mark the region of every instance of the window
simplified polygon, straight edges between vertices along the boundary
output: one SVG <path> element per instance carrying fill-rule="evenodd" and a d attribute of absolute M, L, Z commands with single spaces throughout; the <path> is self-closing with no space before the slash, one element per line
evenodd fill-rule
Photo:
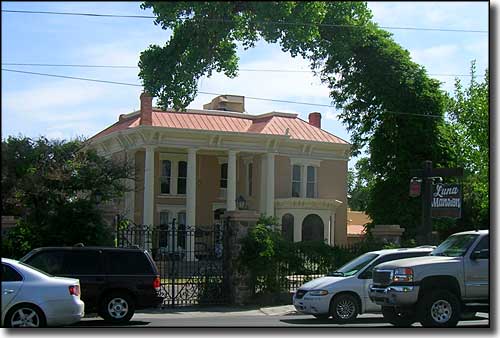
<path fill-rule="evenodd" d="M 253 192 L 253 165 L 252 163 L 248 163 L 247 170 L 247 184 L 248 184 L 247 188 L 248 196 L 252 196 Z"/>
<path fill-rule="evenodd" d="M 63 263 L 63 252 L 59 251 L 45 251 L 47 252 L 42 252 L 30 257 L 26 262 L 28 264 L 32 266 L 48 273 L 52 275 L 59 275 L 62 273 Z"/>
<path fill-rule="evenodd" d="M 284 239 L 288 241 L 293 242 L 294 223 L 294 219 L 293 215 L 289 214 L 285 214 L 282 218 L 282 235 Z"/>
<path fill-rule="evenodd" d="M 161 165 L 161 175 L 160 179 L 161 185 L 161 193 L 164 194 L 170 194 L 170 188 L 171 168 L 171 161 L 169 160 L 162 160 Z"/>
<path fill-rule="evenodd" d="M 22 281 L 23 279 L 21 275 L 15 270 L 11 267 L 5 264 L 2 264 L 2 282 L 9 282 Z"/>
<path fill-rule="evenodd" d="M 182 248 L 185 249 L 186 247 L 186 213 L 184 212 L 179 212 L 178 215 L 177 236 L 177 246 Z"/>
<path fill-rule="evenodd" d="M 293 165 L 292 170 L 292 197 L 300 197 L 301 175 L 301 166 L 297 165 Z"/>
<path fill-rule="evenodd" d="M 228 164 L 226 163 L 222 163 L 220 169 L 221 169 L 220 174 L 220 188 L 227 188 L 228 167 Z"/>
<path fill-rule="evenodd" d="M 308 166 L 307 169 L 307 192 L 306 197 L 311 198 L 317 197 L 316 196 L 316 168 L 312 166 Z"/>
<path fill-rule="evenodd" d="M 177 189 L 177 194 L 186 194 L 186 189 L 187 169 L 187 162 L 185 161 L 179 161 L 178 164 L 178 168 Z"/>
<path fill-rule="evenodd" d="M 140 252 L 111 251 L 107 251 L 108 266 L 108 270 L 107 270 L 109 274 L 151 274 L 154 272 L 149 261 L 146 256 L 146 255 Z"/>
<path fill-rule="evenodd" d="M 168 229 L 169 213 L 165 211 L 161 211 L 163 212 L 160 212 L 160 224 L 159 243 L 159 247 L 167 247 L 168 245 Z"/>
<path fill-rule="evenodd" d="M 83 250 L 81 251 L 69 251 L 65 252 L 64 262 L 62 272 L 66 274 L 91 275 L 98 274 L 100 265 L 99 262 L 100 256 L 98 252 L 91 250 Z"/>

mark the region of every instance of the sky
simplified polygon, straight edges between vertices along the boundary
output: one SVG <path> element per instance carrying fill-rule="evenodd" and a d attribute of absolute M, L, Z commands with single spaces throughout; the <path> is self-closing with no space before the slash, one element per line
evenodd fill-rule
<path fill-rule="evenodd" d="M 139 84 L 138 69 L 46 67 L 4 65 L 7 63 L 36 63 L 137 66 L 140 52 L 152 44 L 164 45 L 171 33 L 153 24 L 153 19 L 111 18 L 80 16 L 25 14 L 2 12 L 2 138 L 21 135 L 32 137 L 45 136 L 49 138 L 68 139 L 81 136 L 89 137 L 117 121 L 118 115 L 138 110 L 141 87 L 126 86 L 14 73 L 3 70 L 10 69 Z M 232 80 L 219 73 L 199 81 L 199 91 L 322 104 L 332 104 L 327 86 L 323 84 L 309 72 L 248 72 L 243 69 L 309 70 L 308 62 L 298 57 L 294 58 L 280 50 L 279 46 L 260 41 L 255 48 L 247 50 L 239 49 L 239 76 Z M 488 34 L 480 33 L 388 29 L 396 42 L 409 51 L 414 61 L 424 66 L 430 74 L 450 74 L 455 76 L 430 75 L 442 82 L 442 89 L 452 92 L 456 75 L 468 75 L 471 61 L 476 60 L 478 72 L 481 76 L 488 65 Z M 367 2 L 375 21 L 381 26 L 434 28 L 488 31 L 489 2 Z M 152 15 L 152 10 L 140 10 L 140 2 L 2 2 L 2 10 L 54 11 L 130 15 Z M 307 121 L 309 112 L 318 111 L 323 115 L 322 128 L 348 141 L 351 135 L 337 118 L 335 108 L 279 103 L 247 99 L 244 106 L 249 114 L 260 114 L 272 111 L 294 112 Z M 214 95 L 199 94 L 189 107 L 201 109 L 203 104 L 210 102 Z M 458 76 L 465 84 L 470 80 L 470 76 Z"/>

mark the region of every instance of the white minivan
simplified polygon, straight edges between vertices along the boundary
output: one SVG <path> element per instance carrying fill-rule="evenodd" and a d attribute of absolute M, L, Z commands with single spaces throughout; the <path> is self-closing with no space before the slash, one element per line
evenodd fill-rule
<path fill-rule="evenodd" d="M 380 312 L 381 308 L 369 299 L 369 286 L 372 282 L 372 268 L 381 263 L 401 259 L 428 255 L 436 247 L 430 246 L 421 246 L 423 247 L 379 250 L 366 253 L 354 259 L 328 275 L 308 282 L 301 286 L 293 296 L 293 303 L 296 310 L 305 314 L 310 314 L 319 319 L 325 319 L 331 316 L 339 322 L 348 322 L 356 318 L 358 314 L 369 312 Z"/>

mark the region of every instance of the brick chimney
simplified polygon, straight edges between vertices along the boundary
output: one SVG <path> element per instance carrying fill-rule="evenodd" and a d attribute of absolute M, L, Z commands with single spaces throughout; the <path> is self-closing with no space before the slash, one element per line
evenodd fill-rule
<path fill-rule="evenodd" d="M 310 124 L 318 128 L 321 128 L 321 113 L 317 112 L 313 112 L 309 114 L 309 124 Z"/>
<path fill-rule="evenodd" d="M 140 117 L 141 115 L 140 125 L 152 125 L 152 97 L 149 93 L 145 92 L 143 92 L 140 96 Z"/>

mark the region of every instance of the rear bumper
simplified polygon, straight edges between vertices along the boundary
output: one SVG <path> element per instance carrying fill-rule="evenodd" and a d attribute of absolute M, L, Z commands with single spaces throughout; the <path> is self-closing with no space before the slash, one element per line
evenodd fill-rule
<path fill-rule="evenodd" d="M 389 286 L 384 288 L 376 287 L 370 284 L 369 292 L 369 296 L 370 300 L 378 305 L 385 306 L 409 306 L 413 305 L 417 302 L 418 298 L 419 286 Z"/>
<path fill-rule="evenodd" d="M 137 302 L 136 305 L 136 309 L 141 309 L 153 307 L 158 307 L 163 304 L 164 298 L 155 294 L 153 295 L 142 295 L 138 294 L 136 298 Z"/>
<path fill-rule="evenodd" d="M 85 306 L 84 302 L 79 299 L 75 297 L 72 301 L 49 301 L 44 303 L 40 306 L 44 312 L 48 326 L 63 326 L 68 325 L 79 322 L 83 317 L 85 313 Z"/>

